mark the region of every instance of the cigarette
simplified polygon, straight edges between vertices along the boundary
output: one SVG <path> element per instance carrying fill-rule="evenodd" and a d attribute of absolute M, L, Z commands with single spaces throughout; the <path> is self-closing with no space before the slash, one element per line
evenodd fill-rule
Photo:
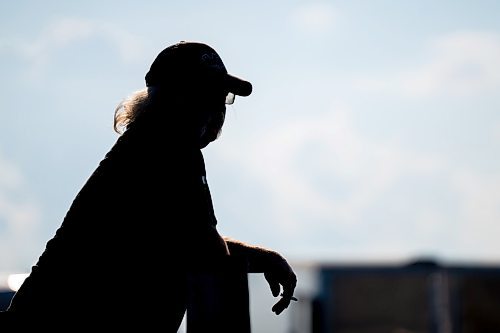
<path fill-rule="evenodd" d="M 292 296 L 289 298 L 293 301 L 298 301 L 298 299 L 296 297 Z M 282 297 L 284 296 L 283 293 L 279 296 L 283 296 Z"/>

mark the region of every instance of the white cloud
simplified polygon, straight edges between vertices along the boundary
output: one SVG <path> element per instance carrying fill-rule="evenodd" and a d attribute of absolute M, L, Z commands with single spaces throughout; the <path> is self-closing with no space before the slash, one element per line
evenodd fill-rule
<path fill-rule="evenodd" d="M 365 77 L 355 80 L 355 85 L 364 89 L 400 94 L 409 97 L 427 97 L 443 95 L 455 97 L 460 96 L 476 96 L 483 93 L 496 93 L 500 87 L 500 36 L 494 33 L 480 32 L 461 32 L 440 37 L 433 40 L 427 52 L 429 56 L 428 62 L 417 67 L 401 71 L 397 73 L 384 73 L 384 78 L 370 77 Z"/>
<path fill-rule="evenodd" d="M 7 189 L 14 189 L 21 185 L 23 181 L 22 176 L 17 168 L 13 164 L 9 163 L 3 158 L 0 155 L 0 188 Z"/>
<path fill-rule="evenodd" d="M 497 142 L 500 142 L 500 121 L 494 126 L 495 130 L 493 132 L 492 139 Z"/>
<path fill-rule="evenodd" d="M 31 252 L 27 248 L 28 244 L 33 244 L 33 238 L 35 234 L 35 230 L 41 220 L 41 213 L 38 205 L 29 198 L 23 176 L 14 165 L 0 155 L 0 225 L 2 229 L 0 233 L 0 272 L 16 268 L 22 269 L 26 262 L 26 257 Z"/>
<path fill-rule="evenodd" d="M 87 38 L 97 30 L 95 25 L 89 21 L 69 18 L 65 18 L 54 23 L 38 41 L 39 42 L 35 44 L 36 48 L 43 49 L 47 44 L 51 44 L 55 46 L 63 46 L 75 40 Z M 38 51 L 40 50 L 36 50 L 35 55 Z"/>
<path fill-rule="evenodd" d="M 452 174 L 452 183 L 458 193 L 461 197 L 462 205 L 456 208 L 461 211 L 461 215 L 464 223 L 458 223 L 457 228 L 465 228 L 463 238 L 488 239 L 492 238 L 497 239 L 496 235 L 500 232 L 500 224 L 498 223 L 500 219 L 500 173 L 479 175 L 469 170 L 458 170 Z"/>
<path fill-rule="evenodd" d="M 298 27 L 301 30 L 307 33 L 319 34 L 327 32 L 333 28 L 338 16 L 337 10 L 330 3 L 324 2 L 319 2 L 317 3 L 310 3 L 304 4 L 298 7 L 292 12 L 291 19 L 294 25 Z"/>
<path fill-rule="evenodd" d="M 131 33 L 128 32 L 107 23 L 75 18 L 64 18 L 54 22 L 41 31 L 41 32 L 35 40 L 2 40 L 1 43 L 3 51 L 8 48 L 12 49 L 31 62 L 33 66 L 32 70 L 33 74 L 43 70 L 44 67 L 60 49 L 67 47 L 72 43 L 82 40 L 94 38 L 102 38 L 108 41 L 117 51 L 120 60 L 126 62 L 131 62 L 141 59 L 144 49 L 140 40 Z"/>
<path fill-rule="evenodd" d="M 265 190 L 271 193 L 275 215 L 272 220 L 284 224 L 289 229 L 294 226 L 300 229 L 304 227 L 304 216 L 309 216 L 308 228 L 316 221 L 329 220 L 338 225 L 363 223 L 362 217 L 366 209 L 372 205 L 403 176 L 410 174 L 429 174 L 444 168 L 439 158 L 418 155 L 407 151 L 393 142 L 377 142 L 365 137 L 354 127 L 348 111 L 338 110 L 334 112 L 315 116 L 311 114 L 303 118 L 292 120 L 271 132 L 262 134 L 253 140 L 251 146 L 244 148 L 247 153 L 243 156 L 237 153 L 241 150 L 241 143 L 237 143 L 231 150 L 223 152 L 226 158 L 240 158 L 241 168 L 245 168 L 266 186 Z"/>
<path fill-rule="evenodd" d="M 235 162 L 239 170 L 257 182 L 271 210 L 267 223 L 275 224 L 274 229 L 286 234 L 285 238 L 297 241 L 303 234 L 316 235 L 317 243 L 308 245 L 307 249 L 297 247 L 301 253 L 334 247 L 334 253 L 350 256 L 395 258 L 431 253 L 450 257 L 457 256 L 490 259 L 494 249 L 497 253 L 500 249 L 496 239 L 500 228 L 500 174 L 483 174 L 478 170 L 465 170 L 464 166 L 451 161 L 444 155 L 433 155 L 424 151 L 417 152 L 397 141 L 383 141 L 366 135 L 357 128 L 348 109 L 334 108 L 330 113 L 310 114 L 301 118 L 291 119 L 280 126 L 243 142 L 225 142 L 223 150 L 216 150 L 222 160 Z M 356 245 L 325 243 L 327 239 L 335 238 L 340 234 L 356 241 Z"/>

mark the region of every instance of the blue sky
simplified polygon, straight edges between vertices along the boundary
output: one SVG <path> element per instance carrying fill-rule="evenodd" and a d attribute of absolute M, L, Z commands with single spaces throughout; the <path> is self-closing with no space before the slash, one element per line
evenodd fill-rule
<path fill-rule="evenodd" d="M 131 92 L 144 88 L 144 76 L 156 54 L 168 45 L 184 39 L 207 42 L 218 51 L 230 72 L 250 80 L 255 87 L 252 96 L 238 99 L 228 110 L 227 121 L 219 140 L 204 150 L 208 176 L 221 233 L 241 240 L 274 248 L 293 260 L 405 260 L 423 255 L 451 261 L 499 261 L 500 246 L 497 240 L 500 229 L 500 97 L 500 3 L 495 1 L 214 1 L 210 2 L 124 1 L 19 1 L 0 2 L 0 216 L 0 272 L 26 272 L 35 262 L 61 222 L 76 194 L 118 137 L 112 130 L 114 107 Z"/>

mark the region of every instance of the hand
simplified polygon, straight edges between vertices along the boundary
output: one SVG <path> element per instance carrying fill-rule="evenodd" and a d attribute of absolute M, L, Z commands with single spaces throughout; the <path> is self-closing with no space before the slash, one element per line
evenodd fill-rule
<path fill-rule="evenodd" d="M 297 300 L 293 295 L 297 281 L 296 275 L 288 263 L 282 256 L 277 253 L 273 253 L 268 269 L 264 272 L 264 276 L 270 286 L 271 291 L 274 297 L 282 296 L 282 298 L 272 307 L 272 311 L 277 315 L 278 315 L 287 308 L 292 300 L 297 301 Z M 280 296 L 281 286 L 283 290 Z"/>

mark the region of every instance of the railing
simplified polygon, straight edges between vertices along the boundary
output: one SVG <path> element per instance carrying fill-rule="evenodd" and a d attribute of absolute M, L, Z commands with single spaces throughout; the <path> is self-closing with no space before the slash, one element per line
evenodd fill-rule
<path fill-rule="evenodd" d="M 223 272 L 205 273 L 198 273 L 190 275 L 190 289 L 188 305 L 186 315 L 186 333 L 214 332 L 221 333 L 229 332 L 236 333 L 251 333 L 249 305 L 248 275 L 244 263 L 240 262 L 232 261 Z"/>

